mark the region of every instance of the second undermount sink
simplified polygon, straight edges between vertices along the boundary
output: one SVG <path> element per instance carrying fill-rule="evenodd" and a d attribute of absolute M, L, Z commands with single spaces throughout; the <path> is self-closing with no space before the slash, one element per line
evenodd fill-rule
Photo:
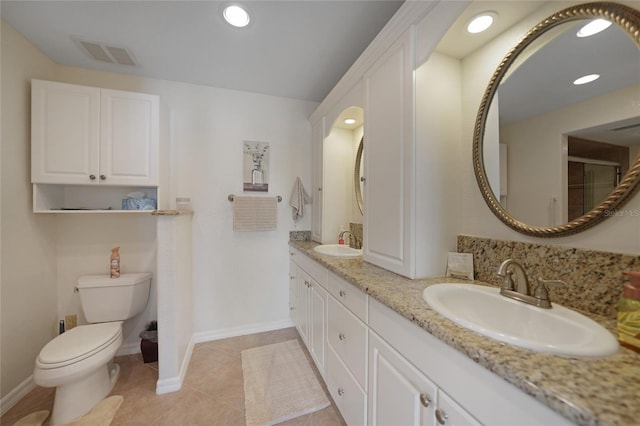
<path fill-rule="evenodd" d="M 341 244 L 323 244 L 323 245 L 314 246 L 314 250 L 319 253 L 331 256 L 338 257 L 356 257 L 362 255 L 362 249 L 354 249 L 347 245 Z"/>
<path fill-rule="evenodd" d="M 541 352 L 571 357 L 600 357 L 615 354 L 619 347 L 616 338 L 602 326 L 589 318 L 575 311 L 556 304 L 550 309 L 538 308 L 500 295 L 498 288 L 462 283 L 434 284 L 423 291 L 423 298 L 435 311 L 461 326 L 501 342 Z"/>

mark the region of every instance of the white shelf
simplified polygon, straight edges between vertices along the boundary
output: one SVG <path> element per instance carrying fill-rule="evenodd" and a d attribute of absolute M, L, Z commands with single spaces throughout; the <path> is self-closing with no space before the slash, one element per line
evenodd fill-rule
<path fill-rule="evenodd" d="M 159 187 L 139 187 L 95 185 L 67 185 L 45 184 L 33 184 L 33 213 L 79 214 L 94 214 L 98 213 L 117 214 L 150 214 L 152 210 L 122 210 L 122 199 L 131 192 L 144 192 L 147 198 L 156 199 L 156 208 L 159 201 Z"/>

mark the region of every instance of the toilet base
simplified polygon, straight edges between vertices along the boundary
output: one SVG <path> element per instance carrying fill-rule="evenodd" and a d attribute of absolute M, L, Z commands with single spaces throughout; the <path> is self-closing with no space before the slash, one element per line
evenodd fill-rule
<path fill-rule="evenodd" d="M 101 367 L 93 373 L 80 381 L 58 386 L 56 389 L 53 408 L 50 423 L 54 425 L 66 423 L 81 417 L 86 414 L 108 395 L 117 381 L 120 373 L 120 366 L 112 362 Z"/>

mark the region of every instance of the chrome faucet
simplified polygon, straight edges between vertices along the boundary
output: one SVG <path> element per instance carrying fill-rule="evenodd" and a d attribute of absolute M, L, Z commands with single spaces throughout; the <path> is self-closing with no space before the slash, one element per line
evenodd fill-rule
<path fill-rule="evenodd" d="M 344 238 L 344 235 L 348 233 L 349 235 L 349 244 L 345 244 L 348 245 L 350 245 L 352 236 L 353 236 L 351 232 L 347 230 L 345 230 L 340 232 L 338 238 L 339 240 Z"/>
<path fill-rule="evenodd" d="M 548 309 L 552 307 L 548 294 L 547 284 L 557 284 L 566 285 L 565 281 L 557 280 L 546 280 L 538 278 L 538 285 L 532 294 L 527 276 L 523 267 L 518 263 L 512 259 L 506 259 L 499 267 L 497 274 L 503 281 L 500 290 L 500 294 L 506 297 L 539 307 Z"/>

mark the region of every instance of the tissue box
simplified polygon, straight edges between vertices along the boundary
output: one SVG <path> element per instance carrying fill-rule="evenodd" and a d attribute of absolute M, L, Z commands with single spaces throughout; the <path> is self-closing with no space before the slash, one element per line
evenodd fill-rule
<path fill-rule="evenodd" d="M 156 200 L 149 198 L 126 198 L 122 200 L 122 210 L 156 210 Z"/>

